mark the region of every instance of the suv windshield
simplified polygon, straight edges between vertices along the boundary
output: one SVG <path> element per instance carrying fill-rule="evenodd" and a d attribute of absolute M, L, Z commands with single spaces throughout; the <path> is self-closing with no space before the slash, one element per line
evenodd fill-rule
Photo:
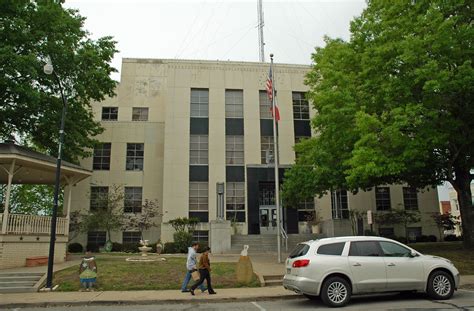
<path fill-rule="evenodd" d="M 298 244 L 292 252 L 288 256 L 290 259 L 298 257 L 303 256 L 307 253 L 310 247 L 306 244 Z"/>

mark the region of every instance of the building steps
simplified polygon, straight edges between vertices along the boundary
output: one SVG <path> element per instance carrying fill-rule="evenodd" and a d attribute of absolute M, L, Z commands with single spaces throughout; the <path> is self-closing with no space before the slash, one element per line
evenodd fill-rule
<path fill-rule="evenodd" d="M 251 254 L 266 253 L 275 253 L 277 250 L 277 235 L 233 235 L 231 238 L 231 249 L 230 253 L 240 253 L 245 245 L 249 245 L 249 250 L 247 251 Z M 322 237 L 321 235 L 307 234 L 288 234 L 288 251 L 282 245 L 282 252 L 290 252 L 298 243 Z"/>
<path fill-rule="evenodd" d="M 0 274 L 0 293 L 13 293 L 30 292 L 34 292 L 38 291 L 37 284 L 44 275 L 44 273 L 32 272 L 4 272 Z"/>
<path fill-rule="evenodd" d="M 264 282 L 263 286 L 267 287 L 272 286 L 282 286 L 283 279 L 283 275 L 264 275 L 263 278 Z"/>

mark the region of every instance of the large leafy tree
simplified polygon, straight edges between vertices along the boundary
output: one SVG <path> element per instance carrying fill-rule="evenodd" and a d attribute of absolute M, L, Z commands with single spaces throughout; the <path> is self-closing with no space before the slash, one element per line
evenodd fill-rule
<path fill-rule="evenodd" d="M 116 83 L 109 75 L 116 70 L 109 65 L 115 52 L 115 42 L 110 36 L 92 40 L 89 34 L 83 27 L 85 18 L 81 17 L 76 10 L 64 9 L 60 4 L 64 1 L 41 0 L 5 0 L 0 3 L 0 139 L 12 136 L 24 138 L 40 149 L 54 155 L 57 151 L 58 133 L 62 104 L 59 94 L 58 84 L 53 77 L 43 74 L 43 66 L 47 56 L 51 57 L 55 71 L 62 82 L 68 103 L 68 112 L 65 129 L 64 158 L 71 161 L 76 161 L 81 157 L 88 155 L 95 142 L 93 137 L 103 131 L 99 123 L 94 121 L 90 102 L 103 100 L 105 96 L 113 96 Z"/>
<path fill-rule="evenodd" d="M 474 211 L 470 186 L 473 178 L 474 158 L 474 71 L 472 67 L 474 52 L 473 8 L 471 1 L 368 1 L 368 8 L 351 23 L 351 38 L 348 42 L 326 38 L 326 47 L 317 49 L 313 56 L 314 65 L 307 77 L 307 83 L 310 87 L 309 96 L 318 114 L 311 122 L 318 135 L 295 146 L 299 156 L 295 166 L 287 173 L 284 185 L 284 197 L 288 200 L 297 200 L 312 194 L 322 195 L 328 190 L 342 188 L 356 192 L 360 189 L 369 189 L 377 184 L 406 183 L 419 188 L 437 185 L 444 181 L 449 181 L 457 191 L 460 206 L 465 247 L 474 247 Z"/>

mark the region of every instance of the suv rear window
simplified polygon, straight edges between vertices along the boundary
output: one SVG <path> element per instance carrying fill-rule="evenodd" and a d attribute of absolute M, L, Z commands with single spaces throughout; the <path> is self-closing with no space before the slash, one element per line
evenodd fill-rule
<path fill-rule="evenodd" d="M 288 256 L 290 259 L 303 256 L 306 255 L 310 247 L 306 244 L 298 244 L 292 252 Z"/>
<path fill-rule="evenodd" d="M 339 256 L 342 254 L 345 244 L 345 242 L 341 242 L 339 243 L 335 243 L 323 245 L 320 246 L 317 251 L 317 254 L 328 255 L 335 255 Z"/>

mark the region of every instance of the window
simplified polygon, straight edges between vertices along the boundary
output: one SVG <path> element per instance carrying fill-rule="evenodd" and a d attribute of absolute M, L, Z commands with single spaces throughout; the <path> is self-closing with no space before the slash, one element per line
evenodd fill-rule
<path fill-rule="evenodd" d="M 261 136 L 261 163 L 263 164 L 267 164 L 274 163 L 274 143 L 273 136 Z"/>
<path fill-rule="evenodd" d="M 390 242 L 379 242 L 381 249 L 382 247 L 383 255 L 386 257 L 411 257 L 411 250 L 408 249 L 398 244 Z"/>
<path fill-rule="evenodd" d="M 297 207 L 298 213 L 298 221 L 307 221 L 314 220 L 316 216 L 314 200 L 314 198 L 309 198 L 307 199 L 302 201 L 298 203 Z"/>
<path fill-rule="evenodd" d="M 307 199 L 302 201 L 298 203 L 297 208 L 299 210 L 309 210 L 313 211 L 315 210 L 314 203 L 314 198 L 309 198 Z"/>
<path fill-rule="evenodd" d="M 418 210 L 418 206 L 417 189 L 413 187 L 403 187 L 403 194 L 404 206 L 406 210 Z"/>
<path fill-rule="evenodd" d="M 148 114 L 149 108 L 139 107 L 133 107 L 132 110 L 132 121 L 148 121 Z"/>
<path fill-rule="evenodd" d="M 189 211 L 208 211 L 208 182 L 190 182 L 189 187 Z"/>
<path fill-rule="evenodd" d="M 407 232 L 408 238 L 410 242 L 416 241 L 417 238 L 422 236 L 422 228 L 420 227 L 409 227 L 411 228 L 407 228 Z"/>
<path fill-rule="evenodd" d="M 226 189 L 226 217 L 228 220 L 241 221 L 245 221 L 245 182 L 228 182 Z"/>
<path fill-rule="evenodd" d="M 127 213 L 141 213 L 142 205 L 142 187 L 125 187 L 124 190 L 124 212 Z"/>
<path fill-rule="evenodd" d="M 109 170 L 110 168 L 111 147 L 111 143 L 102 143 L 95 146 L 93 154 L 93 170 Z"/>
<path fill-rule="evenodd" d="M 118 107 L 102 107 L 102 121 L 117 121 L 118 119 Z"/>
<path fill-rule="evenodd" d="M 342 254 L 345 244 L 345 242 L 340 242 L 342 243 L 335 243 L 323 245 L 320 246 L 317 251 L 317 254 L 328 255 L 335 255 L 339 256 Z"/>
<path fill-rule="evenodd" d="M 306 255 L 310 247 L 309 245 L 305 244 L 298 244 L 292 252 L 288 256 L 290 259 L 300 257 Z"/>
<path fill-rule="evenodd" d="M 104 231 L 89 231 L 87 237 L 87 244 L 89 245 L 104 246 L 106 242 L 106 232 Z"/>
<path fill-rule="evenodd" d="M 379 210 L 389 210 L 391 209 L 390 188 L 388 187 L 377 187 L 375 188 L 376 202 L 376 209 Z"/>
<path fill-rule="evenodd" d="M 229 165 L 233 165 L 237 164 L 239 165 L 244 164 L 244 136 L 239 135 L 237 136 L 231 135 L 227 135 L 226 138 L 226 164 Z"/>
<path fill-rule="evenodd" d="M 241 90 L 226 90 L 225 93 L 225 117 L 228 118 L 243 118 L 243 91 Z"/>
<path fill-rule="evenodd" d="M 272 119 L 272 111 L 271 113 L 272 104 L 268 97 L 267 92 L 265 91 L 259 91 L 259 98 L 260 118 L 263 119 Z"/>
<path fill-rule="evenodd" d="M 383 237 L 393 237 L 395 236 L 394 232 L 394 228 L 379 228 L 379 235 Z"/>
<path fill-rule="evenodd" d="M 349 253 L 349 256 L 381 256 L 382 254 L 379 246 L 377 242 L 373 241 L 361 241 L 359 242 L 351 242 Z"/>
<path fill-rule="evenodd" d="M 190 163 L 191 165 L 196 164 L 208 164 L 208 135 L 190 135 Z"/>
<path fill-rule="evenodd" d="M 194 230 L 192 236 L 193 242 L 203 243 L 207 244 L 209 240 L 209 235 L 208 231 L 202 230 Z"/>
<path fill-rule="evenodd" d="M 208 117 L 209 92 L 208 89 L 191 89 L 191 111 L 190 116 L 193 117 Z"/>
<path fill-rule="evenodd" d="M 123 244 L 130 243 L 136 244 L 140 242 L 141 238 L 141 232 L 128 232 L 126 231 L 122 233 L 122 242 Z"/>
<path fill-rule="evenodd" d="M 293 92 L 292 94 L 293 108 L 293 116 L 294 120 L 309 120 L 309 106 L 308 102 L 305 97 L 305 93 L 301 92 Z"/>
<path fill-rule="evenodd" d="M 143 170 L 144 154 L 144 144 L 142 143 L 127 143 L 126 164 L 126 170 L 134 170 L 138 171 Z"/>
<path fill-rule="evenodd" d="M 96 211 L 100 209 L 104 209 L 107 208 L 108 200 L 108 192 L 109 190 L 107 186 L 93 186 L 92 188 L 91 186 L 90 197 L 90 210 L 92 211 Z"/>
<path fill-rule="evenodd" d="M 332 191 L 331 194 L 331 200 L 332 218 L 335 219 L 348 219 L 349 217 L 348 198 L 347 191 L 345 190 L 339 190 L 337 191 Z"/>

